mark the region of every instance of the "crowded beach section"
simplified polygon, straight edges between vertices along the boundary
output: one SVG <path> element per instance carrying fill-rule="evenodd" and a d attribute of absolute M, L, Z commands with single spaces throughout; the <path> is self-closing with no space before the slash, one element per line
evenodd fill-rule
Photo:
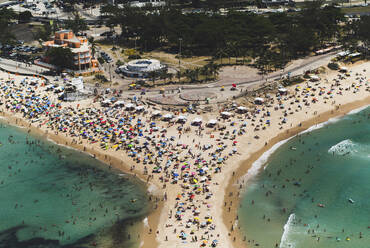
<path fill-rule="evenodd" d="M 237 99 L 214 105 L 212 112 L 194 111 L 184 108 L 168 111 L 162 109 L 157 105 L 148 104 L 145 98 L 139 92 L 136 96 L 124 97 L 117 92 L 105 92 L 99 97 L 94 97 L 76 102 L 61 102 L 58 97 L 42 79 L 0 73 L 0 98 L 2 115 L 14 124 L 41 131 L 44 135 L 58 143 L 79 149 L 125 172 L 134 174 L 147 182 L 152 193 L 155 209 L 154 213 L 145 220 L 141 247 L 244 247 L 248 245 L 248 237 L 240 237 L 237 222 L 238 197 L 245 181 L 241 175 L 247 172 L 252 159 L 281 139 L 294 135 L 293 129 L 303 129 L 338 115 L 344 114 L 350 110 L 370 103 L 369 67 L 370 62 L 360 62 L 348 68 L 348 72 L 328 71 L 302 83 L 283 88 L 260 92 L 249 98 L 243 100 Z"/>

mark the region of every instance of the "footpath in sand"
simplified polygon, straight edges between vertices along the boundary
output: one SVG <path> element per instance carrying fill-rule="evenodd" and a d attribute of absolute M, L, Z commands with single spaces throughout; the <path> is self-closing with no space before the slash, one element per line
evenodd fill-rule
<path fill-rule="evenodd" d="M 369 94 L 368 69 L 370 62 L 356 64 L 350 68 L 349 76 L 334 71 L 321 75 L 321 80 L 317 82 L 307 82 L 287 88 L 287 96 L 276 91 L 262 93 L 258 96 L 264 99 L 263 104 L 253 104 L 254 99 L 249 99 L 250 103 L 245 107 L 233 102 L 213 106 L 216 110 L 207 113 L 201 111 L 197 113 L 160 111 L 151 106 L 145 105 L 140 98 L 121 99 L 118 95 L 107 94 L 103 97 L 70 103 L 57 101 L 57 94 L 47 91 L 41 80 L 33 80 L 15 76 L 10 81 L 7 74 L 1 74 L 0 87 L 1 110 L 12 122 L 41 131 L 56 142 L 76 148 L 89 153 L 110 165 L 122 170 L 136 175 L 150 184 L 148 188 L 152 191 L 155 210 L 145 222 L 145 228 L 141 235 L 143 247 L 195 247 L 216 245 L 220 247 L 240 247 L 244 245 L 236 230 L 236 209 L 238 204 L 239 178 L 247 171 L 251 161 L 257 158 L 265 150 L 281 139 L 293 135 L 297 131 L 364 104 L 370 104 Z M 119 101 L 109 101 L 113 96 Z"/>

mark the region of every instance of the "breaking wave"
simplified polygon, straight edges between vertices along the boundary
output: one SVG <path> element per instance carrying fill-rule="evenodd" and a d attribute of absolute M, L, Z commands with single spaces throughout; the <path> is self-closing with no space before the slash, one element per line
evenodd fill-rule
<path fill-rule="evenodd" d="M 338 155 L 343 155 L 352 154 L 356 152 L 357 152 L 357 144 L 356 144 L 352 141 L 350 139 L 346 139 L 331 147 L 328 151 L 329 154 Z"/>
<path fill-rule="evenodd" d="M 281 239 L 279 248 L 294 248 L 295 246 L 294 247 L 295 243 L 288 237 L 292 234 L 295 222 L 295 218 L 296 218 L 294 213 L 291 213 L 289 217 L 286 224 L 284 226 L 284 231 L 282 236 Z"/>

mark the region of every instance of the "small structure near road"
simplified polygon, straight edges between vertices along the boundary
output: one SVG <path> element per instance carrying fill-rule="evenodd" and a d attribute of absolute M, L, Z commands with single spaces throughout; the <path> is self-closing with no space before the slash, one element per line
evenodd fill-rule
<path fill-rule="evenodd" d="M 81 77 L 74 78 L 69 82 L 67 82 L 61 93 L 59 97 L 60 100 L 69 101 L 76 101 L 86 99 L 90 93 L 84 89 L 83 77 L 79 76 Z"/>
<path fill-rule="evenodd" d="M 119 67 L 120 72 L 122 72 L 125 76 L 139 78 L 146 78 L 150 76 L 150 73 L 155 72 L 167 71 L 167 66 L 162 64 L 158 60 L 154 59 L 136 59 L 138 60 L 134 60 L 130 61 L 124 65 Z"/>

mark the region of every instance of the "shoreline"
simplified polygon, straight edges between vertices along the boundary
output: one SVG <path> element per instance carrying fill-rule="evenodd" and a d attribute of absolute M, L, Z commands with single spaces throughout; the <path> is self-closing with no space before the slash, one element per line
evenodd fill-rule
<path fill-rule="evenodd" d="M 106 108 L 99 106 L 99 101 L 89 99 L 74 103 L 63 103 L 58 111 L 51 112 L 73 111 L 69 113 L 63 112 L 62 116 L 67 118 L 69 122 L 60 122 L 53 115 L 43 114 L 36 118 L 24 118 L 15 103 L 10 103 L 9 96 L 3 95 L 6 108 L 2 107 L 7 120 L 17 126 L 26 128 L 32 132 L 52 141 L 57 144 L 84 152 L 109 166 L 128 174 L 134 175 L 145 183 L 149 194 L 153 196 L 151 203 L 157 207 L 139 224 L 142 226 L 139 247 L 177 247 L 181 248 L 198 247 L 215 239 L 220 247 L 244 247 L 241 234 L 238 230 L 236 218 L 239 205 L 239 181 L 255 160 L 278 142 L 310 128 L 331 118 L 346 114 L 346 109 L 355 109 L 357 104 L 370 103 L 370 92 L 367 69 L 369 61 L 353 67 L 352 76 L 338 82 L 335 78 L 341 75 L 338 71 L 329 71 L 322 74 L 324 78 L 321 83 L 306 82 L 288 87 L 288 95 L 274 96 L 278 89 L 257 93 L 268 100 L 265 104 L 257 105 L 250 98 L 240 99 L 231 106 L 231 102 L 218 106 L 214 110 L 192 113 L 186 113 L 187 119 L 203 118 L 204 123 L 215 118 L 219 123 L 213 128 L 208 128 L 202 125 L 194 127 L 188 123 L 180 125 L 157 119 L 156 129 L 153 133 L 150 124 L 153 120 L 151 116 L 158 109 L 149 105 L 143 114 L 139 115 L 121 110 L 106 112 Z M 70 116 L 84 115 L 88 114 L 97 119 L 104 116 L 118 126 L 118 117 L 128 118 L 132 116 L 145 123 L 144 137 L 152 141 L 149 147 L 153 149 L 139 152 L 143 156 L 148 153 L 155 158 L 154 163 L 142 163 L 140 159 L 133 159 L 129 150 L 120 145 L 120 149 L 99 143 L 94 139 L 90 141 L 74 131 L 92 130 L 88 126 L 81 128 Z M 155 154 L 162 136 L 167 141 L 164 147 L 164 156 Z M 155 166 L 165 166 L 166 160 L 170 162 L 169 170 L 154 172 Z M 179 172 L 182 162 L 187 163 L 181 169 L 187 172 L 183 175 L 172 176 L 172 172 Z M 248 111 L 241 113 L 235 109 L 239 106 L 248 105 Z M 222 118 L 222 111 L 232 111 L 228 118 Z M 97 109 L 93 114 L 84 112 L 91 107 Z M 358 82 L 357 76 L 364 72 L 366 76 Z M 93 132 L 91 137 L 103 138 L 100 134 Z M 173 110 L 163 110 L 176 115 L 181 114 Z M 197 191 L 192 190 L 192 185 L 198 182 Z M 131 123 L 125 123 L 123 128 L 132 128 Z M 160 128 L 166 130 L 165 134 L 156 133 Z M 138 145 L 144 143 L 134 138 Z M 118 141 L 108 141 L 111 146 Z M 205 170 L 198 170 L 203 163 Z M 127 134 L 120 136 L 132 139 Z M 199 225 L 207 219 L 205 226 Z M 46 94 L 51 100 L 54 95 Z M 146 173 L 146 166 L 152 172 Z M 21 105 L 26 109 L 24 100 Z M 178 132 L 179 126 L 184 132 Z M 181 213 L 176 216 L 180 207 Z M 195 213 L 199 216 L 196 222 Z M 111 117 L 112 113 L 119 116 Z M 43 92 L 41 87 L 37 92 Z M 103 130 L 109 129 L 104 125 Z M 134 130 L 139 127 L 135 125 Z"/>
<path fill-rule="evenodd" d="M 238 224 L 238 211 L 241 206 L 240 203 L 241 197 L 240 192 L 244 193 L 245 188 L 250 178 L 245 179 L 245 177 L 256 161 L 267 152 L 280 142 L 284 142 L 275 149 L 277 149 L 291 138 L 304 133 L 312 131 L 315 129 L 310 129 L 317 125 L 324 124 L 334 118 L 341 118 L 355 111 L 355 113 L 360 111 L 369 106 L 370 100 L 370 95 L 367 98 L 351 102 L 340 106 L 336 105 L 334 109 L 323 112 L 312 118 L 301 122 L 301 126 L 293 127 L 287 130 L 283 130 L 274 137 L 268 140 L 266 145 L 255 152 L 249 155 L 246 159 L 241 161 L 235 171 L 235 175 L 230 178 L 225 189 L 224 200 L 226 202 L 234 202 L 234 204 L 230 206 L 230 212 L 225 205 L 222 210 L 222 215 L 223 221 L 229 232 L 229 236 L 231 240 L 234 240 L 233 245 L 234 248 L 243 248 L 248 247 L 248 234 L 244 232 Z M 263 169 L 262 164 L 258 169 L 257 173 L 251 177 L 253 177 L 260 173 L 261 169 Z"/>
<path fill-rule="evenodd" d="M 150 233 L 150 229 L 156 230 L 158 228 L 160 215 L 163 209 L 163 202 L 160 198 L 162 192 L 159 187 L 155 182 L 148 182 L 143 174 L 138 170 L 131 170 L 129 166 L 117 157 L 107 153 L 100 149 L 98 150 L 91 146 L 84 146 L 87 144 L 78 144 L 72 143 L 72 139 L 62 135 L 56 135 L 44 129 L 36 127 L 26 120 L 10 113 L 2 109 L 0 111 L 0 115 L 5 123 L 25 130 L 30 134 L 39 136 L 57 145 L 66 147 L 88 155 L 113 168 L 137 178 L 146 186 L 148 196 L 158 199 L 158 202 L 151 201 L 152 209 L 147 216 L 143 217 L 140 224 L 138 221 L 139 228 L 141 235 L 139 242 L 139 247 L 144 247 L 145 244 L 156 244 L 156 248 L 159 245 L 156 239 L 156 236 Z M 144 219 L 147 219 L 148 226 L 143 223 Z"/>

